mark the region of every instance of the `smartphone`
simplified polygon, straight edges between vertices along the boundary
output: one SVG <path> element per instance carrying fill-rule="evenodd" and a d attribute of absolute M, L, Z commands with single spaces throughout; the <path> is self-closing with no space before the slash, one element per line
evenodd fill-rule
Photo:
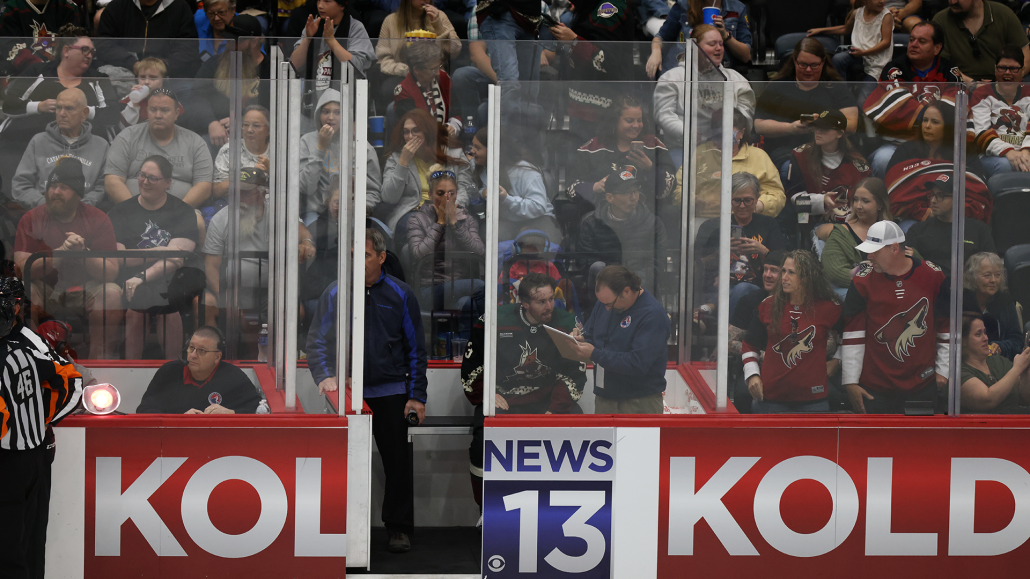
<path fill-rule="evenodd" d="M 743 237 L 743 227 L 739 225 L 731 225 L 731 238 L 735 239 Z"/>
<path fill-rule="evenodd" d="M 644 152 L 644 142 L 642 141 L 632 141 L 631 144 L 631 149 L 642 153 Z"/>
<path fill-rule="evenodd" d="M 803 122 L 811 122 L 815 121 L 818 117 L 818 114 L 813 113 L 811 114 L 801 114 L 799 119 Z"/>
<path fill-rule="evenodd" d="M 560 25 L 560 22 L 556 20 L 549 14 L 545 12 L 541 16 L 541 20 L 543 25 L 548 28 L 556 27 Z"/>
<path fill-rule="evenodd" d="M 1024 349 L 1025 349 L 1030 346 L 1030 332 L 1028 332 L 1024 334 Z"/>

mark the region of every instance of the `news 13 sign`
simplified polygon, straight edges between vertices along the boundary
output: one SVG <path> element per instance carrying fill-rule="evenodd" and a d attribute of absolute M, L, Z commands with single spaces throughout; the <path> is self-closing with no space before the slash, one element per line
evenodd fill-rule
<path fill-rule="evenodd" d="M 523 577 L 533 573 L 538 577 L 610 578 L 613 477 L 614 473 L 614 431 L 610 428 L 585 428 L 567 429 L 545 428 L 490 428 L 485 430 L 484 453 L 483 576 L 497 579 Z"/>
<path fill-rule="evenodd" d="M 486 428 L 483 577 L 663 577 L 730 577 L 797 578 L 1024 577 L 1030 551 L 1030 430 L 1023 428 L 979 428 L 807 427 L 795 420 L 791 427 L 661 426 L 659 450 L 645 466 L 618 451 L 631 428 Z M 655 534 L 654 550 L 619 546 L 625 530 L 612 533 L 612 521 L 624 521 L 623 498 L 648 492 L 657 487 L 653 513 L 633 513 L 634 520 L 649 520 L 658 529 L 637 527 L 636 535 Z M 620 470 L 633 462 L 631 477 Z"/>
<path fill-rule="evenodd" d="M 328 578 L 345 577 L 346 469 L 347 445 L 346 428 L 92 428 L 86 433 L 85 579 L 215 577 L 303 577 Z"/>

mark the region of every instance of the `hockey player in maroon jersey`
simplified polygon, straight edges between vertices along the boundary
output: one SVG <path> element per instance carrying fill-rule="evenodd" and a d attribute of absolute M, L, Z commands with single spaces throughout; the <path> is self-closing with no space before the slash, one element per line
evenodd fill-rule
<path fill-rule="evenodd" d="M 905 256 L 905 235 L 893 221 L 880 221 L 870 226 L 865 241 L 856 248 L 868 254 L 869 263 L 864 263 L 854 278 L 845 300 L 843 314 L 845 324 L 842 348 L 843 381 L 854 411 L 861 413 L 903 413 L 907 401 L 936 401 L 939 389 L 946 387 L 948 379 L 948 358 L 950 281 L 934 263 Z"/>
<path fill-rule="evenodd" d="M 780 282 L 769 297 L 761 303 L 743 342 L 743 362 L 748 388 L 753 398 L 752 409 L 754 413 L 806 412 L 829 412 L 827 368 L 826 363 L 828 338 L 841 313 L 839 300 L 822 273 L 819 261 L 814 254 L 803 249 L 789 252 L 784 260 Z M 758 363 L 760 350 L 767 351 L 760 369 Z"/>

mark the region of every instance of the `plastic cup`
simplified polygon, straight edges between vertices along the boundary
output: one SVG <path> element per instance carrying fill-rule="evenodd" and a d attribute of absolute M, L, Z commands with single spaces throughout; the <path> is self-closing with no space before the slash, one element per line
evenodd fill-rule
<path fill-rule="evenodd" d="M 460 362 L 463 360 L 466 349 L 468 343 L 468 339 L 458 338 L 453 338 L 451 341 L 451 348 L 453 356 L 453 361 Z"/>
<path fill-rule="evenodd" d="M 703 19 L 703 24 L 713 25 L 714 19 L 715 16 L 720 15 L 721 11 L 718 7 L 702 7 Z"/>
<path fill-rule="evenodd" d="M 368 120 L 368 125 L 369 139 L 373 147 L 378 148 L 382 148 L 384 145 L 384 131 L 385 127 L 384 121 L 384 117 L 380 116 L 371 116 Z"/>

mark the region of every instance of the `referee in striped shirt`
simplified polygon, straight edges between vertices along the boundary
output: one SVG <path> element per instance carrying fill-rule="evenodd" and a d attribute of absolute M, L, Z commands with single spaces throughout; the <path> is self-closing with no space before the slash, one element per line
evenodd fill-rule
<path fill-rule="evenodd" d="M 44 340 L 21 322 L 19 315 L 25 304 L 24 286 L 16 277 L 1 277 L 0 282 L 0 349 L 7 351 L 0 377 L 0 579 L 25 579 L 41 577 L 41 561 L 45 546 L 45 530 L 49 507 L 50 460 L 45 439 L 47 427 L 59 421 L 76 407 L 82 394 L 82 379 L 71 363 L 53 352 Z"/>

